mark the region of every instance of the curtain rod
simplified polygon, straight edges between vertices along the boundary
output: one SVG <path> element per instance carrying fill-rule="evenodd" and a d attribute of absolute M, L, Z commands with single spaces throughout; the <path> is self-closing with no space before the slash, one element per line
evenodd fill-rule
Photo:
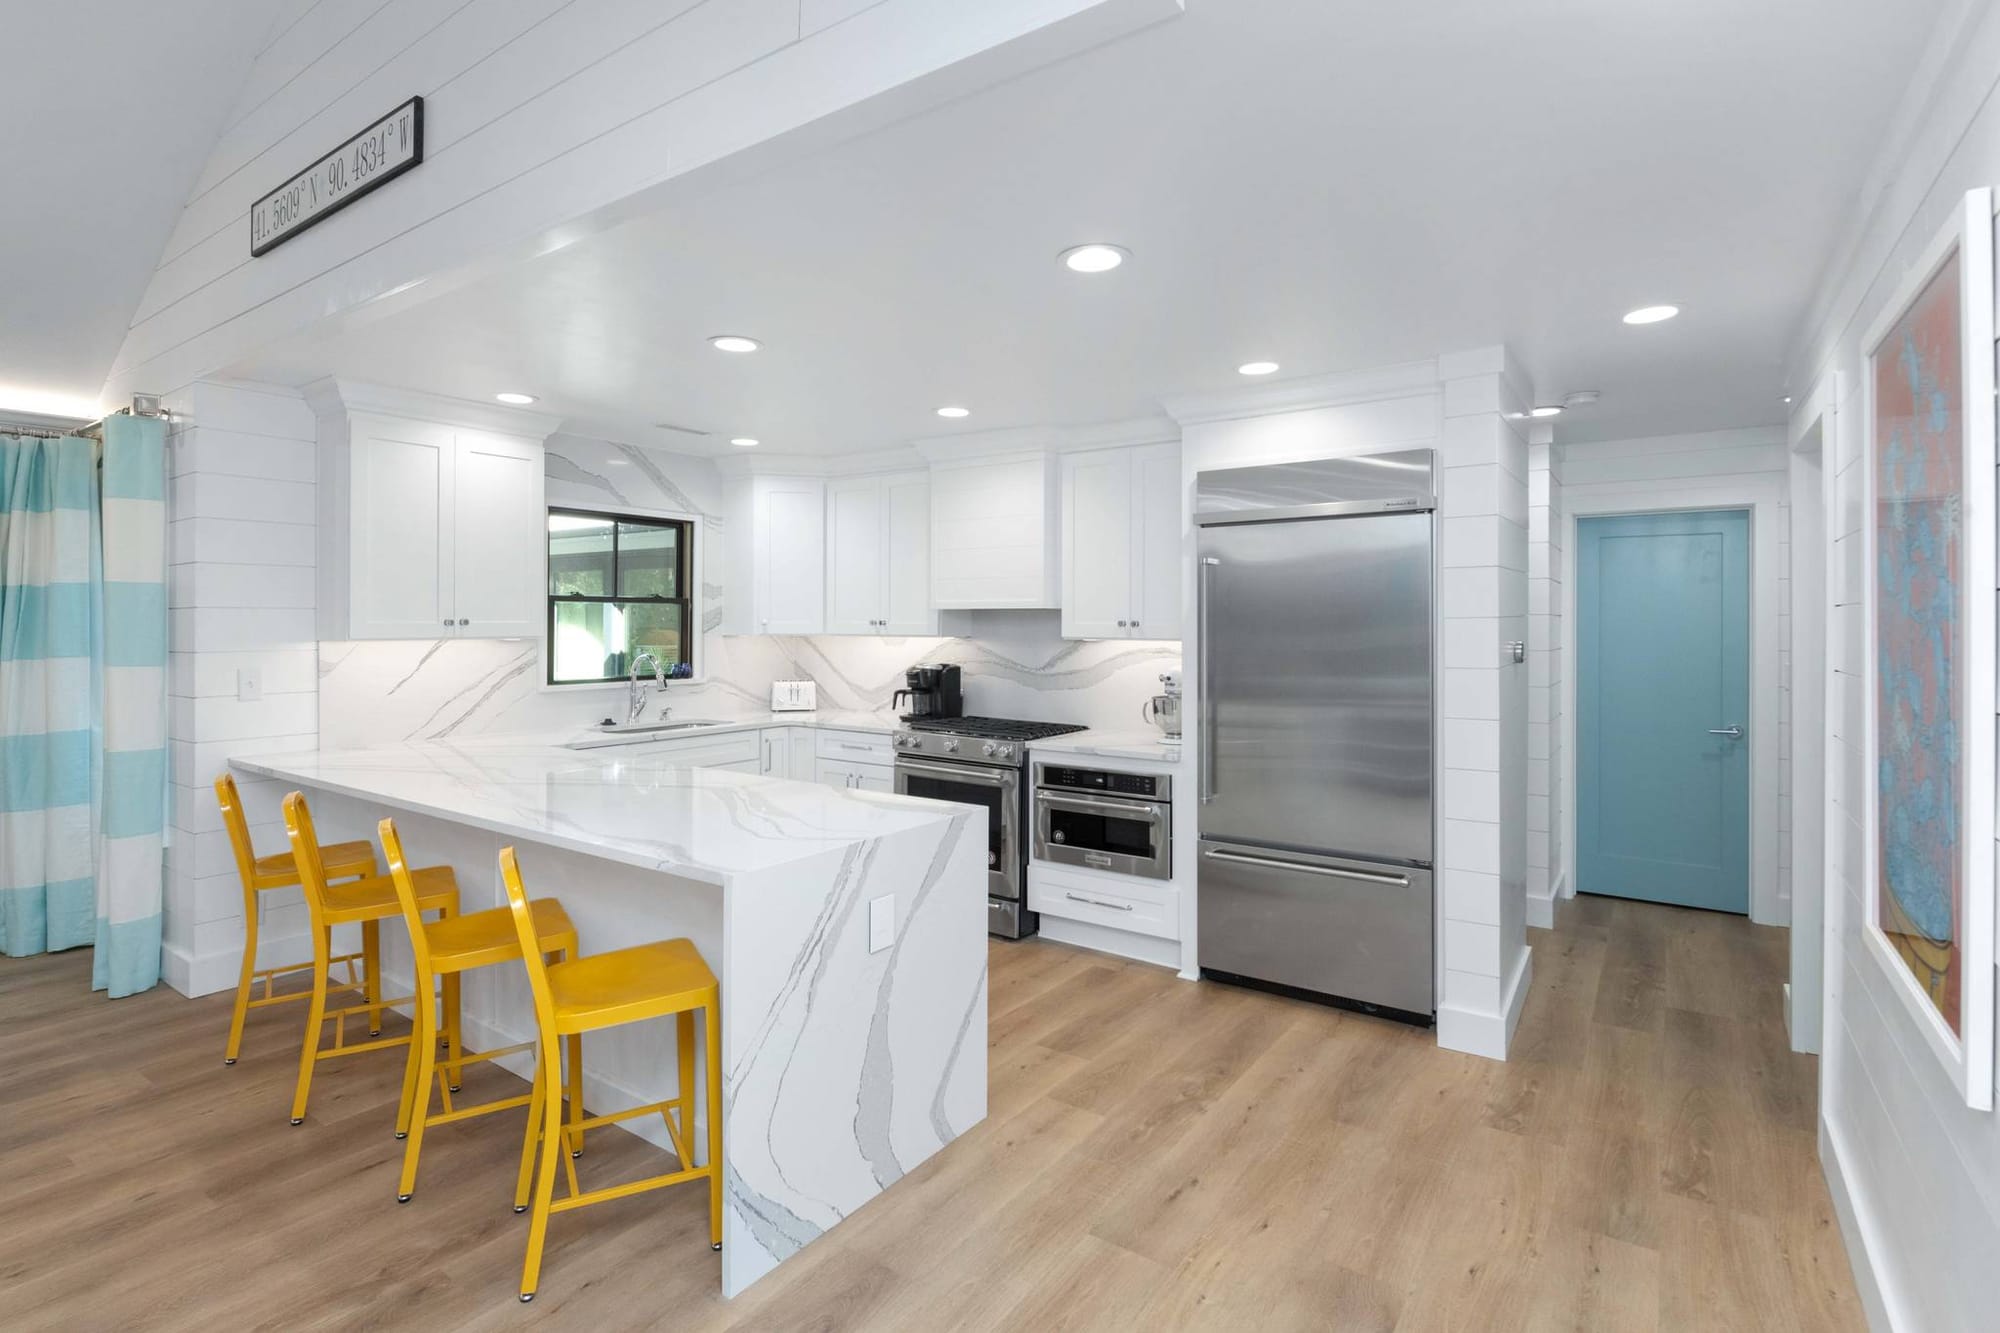
<path fill-rule="evenodd" d="M 60 438 L 72 436 L 101 440 L 104 421 L 110 416 L 126 415 L 161 418 L 171 421 L 171 414 L 162 407 L 157 395 L 134 395 L 132 406 L 109 413 L 107 417 L 76 426 L 54 426 L 37 423 L 9 424 L 0 415 L 0 434 L 41 438 Z"/>

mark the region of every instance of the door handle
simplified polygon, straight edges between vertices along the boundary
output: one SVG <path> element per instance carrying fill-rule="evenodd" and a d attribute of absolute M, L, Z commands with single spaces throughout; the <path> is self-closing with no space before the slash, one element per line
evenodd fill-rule
<path fill-rule="evenodd" d="M 1744 735 L 1744 729 L 1739 725 L 1733 725 L 1726 728 L 1708 730 L 1708 734 L 1728 737 L 1733 740 L 1741 740 Z"/>

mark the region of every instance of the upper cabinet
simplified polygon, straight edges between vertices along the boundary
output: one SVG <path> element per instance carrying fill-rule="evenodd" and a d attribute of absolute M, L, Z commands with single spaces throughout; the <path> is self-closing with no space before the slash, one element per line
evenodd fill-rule
<path fill-rule="evenodd" d="M 729 587 L 724 610 L 725 631 L 734 634 L 817 634 L 825 631 L 827 582 L 826 485 L 823 478 L 755 475 L 742 478 L 732 487 L 729 520 Z"/>
<path fill-rule="evenodd" d="M 931 474 L 931 603 L 938 609 L 1048 608 L 1059 606 L 1057 472 L 1054 458 L 1043 452 L 989 460 L 935 464 Z"/>
<path fill-rule="evenodd" d="M 505 416 L 476 405 L 328 383 L 314 388 L 311 396 L 319 416 L 319 635 L 325 639 L 398 639 L 456 637 L 529 637 L 542 633 L 543 444 L 548 424 L 538 418 Z M 463 411 L 466 423 L 447 420 Z"/>
<path fill-rule="evenodd" d="M 893 475 L 840 478 L 829 483 L 826 501 L 826 632 L 837 634 L 933 635 L 939 624 L 930 604 L 930 482 L 922 472 Z"/>
<path fill-rule="evenodd" d="M 1178 447 L 1168 444 L 1065 454 L 1061 462 L 1061 522 L 1062 632 L 1065 637 L 1084 639 L 1128 638 L 1171 639 L 1180 637 L 1180 553 L 1181 545 L 1180 464 Z"/>

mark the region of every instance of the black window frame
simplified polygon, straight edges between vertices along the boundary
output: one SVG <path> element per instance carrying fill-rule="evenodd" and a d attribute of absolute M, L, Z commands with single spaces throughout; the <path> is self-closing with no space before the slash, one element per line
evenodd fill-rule
<path fill-rule="evenodd" d="M 693 552 L 696 536 L 694 520 L 647 513 L 589 509 L 563 505 L 548 505 L 543 526 L 545 622 L 544 636 L 545 684 L 552 687 L 584 687 L 623 683 L 628 677 L 615 676 L 581 679 L 556 679 L 554 638 L 558 606 L 569 604 L 680 606 L 681 612 L 681 637 L 685 662 L 661 664 L 667 673 L 685 678 L 693 676 L 697 646 Z M 557 515 L 607 521 L 611 524 L 612 546 L 610 592 L 604 596 L 553 593 L 551 534 L 547 520 Z M 620 524 L 638 524 L 677 529 L 675 586 L 682 590 L 683 597 L 618 596 Z"/>

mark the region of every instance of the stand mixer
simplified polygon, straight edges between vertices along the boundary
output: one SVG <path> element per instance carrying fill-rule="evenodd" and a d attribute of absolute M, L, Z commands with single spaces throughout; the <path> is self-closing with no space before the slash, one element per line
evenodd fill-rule
<path fill-rule="evenodd" d="M 1149 698 L 1142 707 L 1142 718 L 1162 731 L 1164 740 L 1176 741 L 1182 738 L 1182 716 L 1181 673 L 1177 670 L 1163 672 L 1159 677 L 1164 692 Z"/>

